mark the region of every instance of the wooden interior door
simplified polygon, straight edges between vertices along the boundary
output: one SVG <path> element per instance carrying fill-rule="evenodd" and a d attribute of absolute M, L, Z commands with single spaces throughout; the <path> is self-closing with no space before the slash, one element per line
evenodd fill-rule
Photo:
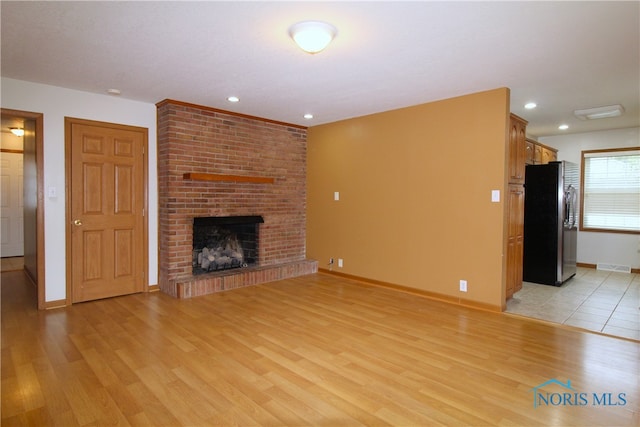
<path fill-rule="evenodd" d="M 70 152 L 70 179 L 68 183 L 70 198 L 70 223 L 71 255 L 66 264 L 71 273 L 72 302 L 80 302 L 144 291 L 146 237 L 144 221 L 145 195 L 145 147 L 147 143 L 147 129 L 67 118 L 67 147 Z"/>
<path fill-rule="evenodd" d="M 18 152 L 4 151 L 0 155 L 0 228 L 1 244 L 0 253 L 2 257 L 13 257 L 24 256 L 23 212 L 24 208 L 23 201 L 23 154 Z"/>

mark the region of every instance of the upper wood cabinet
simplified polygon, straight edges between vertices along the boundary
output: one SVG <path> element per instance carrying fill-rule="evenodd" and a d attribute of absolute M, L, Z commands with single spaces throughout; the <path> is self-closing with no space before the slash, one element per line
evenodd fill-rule
<path fill-rule="evenodd" d="M 536 143 L 534 145 L 534 163 L 532 164 L 542 164 L 542 147 L 540 144 Z"/>
<path fill-rule="evenodd" d="M 526 148 L 525 153 L 526 151 L 525 159 L 525 163 L 528 164 L 534 164 L 534 160 L 535 144 L 533 140 L 527 139 L 526 142 Z"/>
<path fill-rule="evenodd" d="M 508 156 L 509 160 L 509 183 L 521 184 L 524 183 L 525 162 L 527 154 L 526 151 L 526 129 L 527 121 L 511 113 L 510 120 L 509 143 L 509 152 Z"/>
<path fill-rule="evenodd" d="M 557 150 L 546 147 L 542 147 L 542 163 L 544 164 L 548 163 L 552 161 L 556 161 L 557 159 Z"/>
<path fill-rule="evenodd" d="M 525 164 L 545 164 L 557 160 L 557 150 L 551 147 L 549 147 L 531 139 L 526 139 L 526 149 Z"/>

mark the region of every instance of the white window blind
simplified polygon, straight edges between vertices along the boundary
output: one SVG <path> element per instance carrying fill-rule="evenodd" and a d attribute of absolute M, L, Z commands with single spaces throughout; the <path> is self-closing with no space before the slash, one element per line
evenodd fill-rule
<path fill-rule="evenodd" d="M 640 232 L 640 149 L 622 149 L 603 151 L 583 151 L 583 169 L 582 228 L 608 231 L 629 232 L 633 233 Z"/>

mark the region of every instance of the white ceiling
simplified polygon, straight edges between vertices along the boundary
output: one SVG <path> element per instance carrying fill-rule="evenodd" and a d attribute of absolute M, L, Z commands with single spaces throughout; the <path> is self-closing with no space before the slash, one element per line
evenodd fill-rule
<path fill-rule="evenodd" d="M 640 2 L 276 2 L 1 2 L 1 75 L 5 77 L 100 93 L 117 87 L 123 98 L 155 103 L 167 98 L 305 126 L 311 126 L 500 87 L 511 88 L 511 110 L 529 121 L 528 132 L 537 137 L 564 133 L 556 128 L 561 123 L 568 123 L 572 132 L 640 126 Z M 301 20 L 325 20 L 338 28 L 338 36 L 326 50 L 314 56 L 300 51 L 288 36 L 288 27 Z M 627 111 L 622 117 L 586 122 L 573 118 L 573 110 L 621 103 Z M 526 101 L 538 102 L 538 108 L 529 112 L 522 107 Z M 231 105 L 225 99 L 230 95 L 240 96 L 241 102 Z M 304 112 L 316 117 L 305 121 Z"/>

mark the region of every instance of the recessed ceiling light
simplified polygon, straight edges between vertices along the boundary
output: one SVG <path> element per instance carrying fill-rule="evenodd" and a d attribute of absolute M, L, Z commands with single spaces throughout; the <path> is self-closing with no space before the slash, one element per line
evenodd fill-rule
<path fill-rule="evenodd" d="M 233 103 L 238 102 L 239 102 L 239 98 L 235 96 L 229 96 L 227 99 L 228 101 Z"/>
<path fill-rule="evenodd" d="M 537 107 L 537 104 L 534 102 L 530 102 L 524 105 L 525 109 L 533 109 Z"/>
<path fill-rule="evenodd" d="M 305 113 L 303 117 L 306 119 L 312 119 L 314 117 L 313 114 L 307 113 L 306 115 Z"/>
<path fill-rule="evenodd" d="M 558 129 L 561 130 L 566 130 L 570 127 L 566 124 L 563 124 L 559 126 Z"/>

